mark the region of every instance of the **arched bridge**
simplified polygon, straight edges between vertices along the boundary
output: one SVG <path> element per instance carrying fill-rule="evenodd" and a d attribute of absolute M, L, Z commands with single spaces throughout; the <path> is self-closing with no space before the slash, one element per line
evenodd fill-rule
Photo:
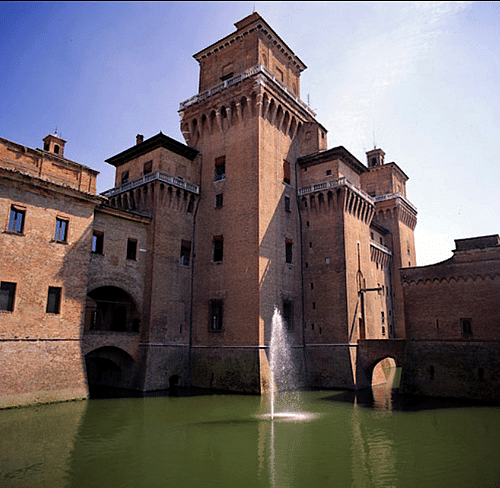
<path fill-rule="evenodd" d="M 402 367 L 404 360 L 404 354 L 406 341 L 403 339 L 365 339 L 358 341 L 358 345 L 356 367 L 356 389 L 370 388 L 372 384 L 372 379 L 373 371 L 377 363 L 386 358 L 393 358 L 397 367 Z"/>

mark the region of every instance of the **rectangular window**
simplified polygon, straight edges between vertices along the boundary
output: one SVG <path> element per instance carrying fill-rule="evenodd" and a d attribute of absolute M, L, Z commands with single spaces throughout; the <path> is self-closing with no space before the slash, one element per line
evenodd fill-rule
<path fill-rule="evenodd" d="M 124 171 L 121 176 L 121 183 L 122 185 L 128 182 L 129 180 L 129 171 Z"/>
<path fill-rule="evenodd" d="M 222 193 L 215 195 L 215 208 L 221 208 L 223 205 L 223 195 Z"/>
<path fill-rule="evenodd" d="M 49 287 L 48 292 L 47 304 L 46 309 L 46 313 L 56 314 L 60 314 L 61 296 L 61 287 Z"/>
<path fill-rule="evenodd" d="M 16 283 L 6 282 L 1 282 L 0 287 L 0 311 L 7 311 L 12 312 L 14 309 L 14 301 L 15 297 Z"/>
<path fill-rule="evenodd" d="M 68 225 L 69 221 L 65 219 L 60 218 L 56 218 L 56 225 L 55 229 L 54 240 L 62 242 L 66 242 L 67 240 Z"/>
<path fill-rule="evenodd" d="M 470 339 L 472 336 L 472 319 L 470 318 L 461 318 L 460 320 L 462 333 L 462 337 L 465 339 Z"/>
<path fill-rule="evenodd" d="M 216 262 L 222 262 L 223 260 L 223 236 L 221 235 L 219 236 L 214 236 L 213 239 L 213 261 Z"/>
<path fill-rule="evenodd" d="M 190 265 L 191 243 L 190 241 L 181 240 L 180 263 L 180 265 L 184 266 L 188 266 Z"/>
<path fill-rule="evenodd" d="M 209 329 L 212 331 L 223 331 L 223 300 L 210 300 L 210 318 Z"/>
<path fill-rule="evenodd" d="M 218 181 L 223 180 L 226 178 L 226 160 L 225 156 L 221 156 L 215 159 L 214 176 L 214 181 Z"/>
<path fill-rule="evenodd" d="M 292 240 L 287 238 L 286 240 L 285 238 L 285 253 L 286 263 L 290 264 L 293 263 L 293 242 Z"/>
<path fill-rule="evenodd" d="M 18 207 L 12 205 L 10 211 L 8 229 L 9 231 L 14 232 L 21 234 L 23 233 L 25 217 L 25 210 Z"/>
<path fill-rule="evenodd" d="M 293 315 L 293 301 L 289 300 L 284 300 L 283 303 L 283 320 L 286 330 L 290 331 L 293 330 L 294 322 L 293 324 L 294 319 Z"/>
<path fill-rule="evenodd" d="M 126 258 L 129 260 L 136 260 L 137 254 L 137 240 L 128 238 L 127 243 L 127 251 Z"/>
<path fill-rule="evenodd" d="M 148 174 L 152 172 L 152 161 L 147 161 L 149 162 L 144 163 L 143 170 L 143 175 L 144 175 Z"/>
<path fill-rule="evenodd" d="M 285 211 L 287 212 L 291 212 L 291 202 L 290 197 L 285 196 L 284 199 L 285 207 Z"/>
<path fill-rule="evenodd" d="M 283 180 L 286 184 L 290 184 L 291 180 L 291 175 L 290 164 L 288 161 L 284 160 L 283 163 Z"/>
<path fill-rule="evenodd" d="M 99 254 L 103 254 L 103 247 L 104 235 L 102 232 L 98 231 L 94 231 L 93 233 L 92 240 L 92 247 L 91 249 L 92 253 Z"/>

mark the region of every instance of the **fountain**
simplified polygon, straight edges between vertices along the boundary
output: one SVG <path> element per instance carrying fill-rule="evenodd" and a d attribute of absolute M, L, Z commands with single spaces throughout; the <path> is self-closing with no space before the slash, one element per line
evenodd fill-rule
<path fill-rule="evenodd" d="M 293 421 L 306 420 L 310 419 L 312 415 L 300 411 L 300 395 L 299 386 L 297 380 L 297 371 L 295 367 L 292 355 L 292 348 L 289 339 L 289 335 L 284 322 L 277 308 L 275 308 L 272 320 L 272 325 L 270 347 L 269 351 L 270 373 L 270 414 L 263 416 L 272 420 L 278 419 Z"/>

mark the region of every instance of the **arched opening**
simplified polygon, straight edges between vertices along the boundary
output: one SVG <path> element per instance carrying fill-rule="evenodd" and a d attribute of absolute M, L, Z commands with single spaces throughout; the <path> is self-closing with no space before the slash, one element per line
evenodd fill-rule
<path fill-rule="evenodd" d="M 87 376 L 91 396 L 100 396 L 102 393 L 102 387 L 107 387 L 127 389 L 132 388 L 132 375 L 134 364 L 134 359 L 127 353 L 118 347 L 105 346 L 92 351 L 85 356 Z"/>
<path fill-rule="evenodd" d="M 371 391 L 372 393 L 372 404 L 375 408 L 388 410 L 392 410 L 398 407 L 398 397 L 397 393 L 399 388 L 399 383 L 401 375 L 401 368 L 397 366 L 396 360 L 390 357 L 386 357 L 375 364 L 372 371 Z"/>
<path fill-rule="evenodd" d="M 140 314 L 138 308 L 133 299 L 128 293 L 118 287 L 108 286 L 96 288 L 87 295 L 86 309 L 85 332 L 92 331 L 128 332 L 139 332 L 140 324 Z"/>
<path fill-rule="evenodd" d="M 372 374 L 372 379 L 371 383 L 372 387 L 376 386 L 385 385 L 386 388 L 394 389 L 399 387 L 398 367 L 395 360 L 391 357 L 387 357 L 377 362 L 373 369 Z"/>

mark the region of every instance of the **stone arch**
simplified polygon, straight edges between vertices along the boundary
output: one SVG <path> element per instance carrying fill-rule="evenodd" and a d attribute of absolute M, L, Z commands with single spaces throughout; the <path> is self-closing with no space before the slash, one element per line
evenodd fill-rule
<path fill-rule="evenodd" d="M 288 133 L 288 129 L 290 122 L 290 113 L 287 111 L 285 111 L 283 121 L 280 128 L 285 135 Z"/>
<path fill-rule="evenodd" d="M 333 194 L 330 190 L 329 192 L 328 190 L 327 195 L 328 208 L 334 210 L 335 204 L 334 206 L 334 201 Z"/>
<path fill-rule="evenodd" d="M 212 110 L 209 115 L 209 125 L 208 123 L 210 134 L 213 134 L 217 123 L 216 118 L 216 114 L 215 110 Z"/>
<path fill-rule="evenodd" d="M 204 113 L 201 118 L 200 127 L 200 136 L 201 134 L 202 138 L 206 130 L 208 122 L 207 119 L 207 117 Z"/>
<path fill-rule="evenodd" d="M 323 193 L 320 192 L 318 195 L 318 207 L 320 211 L 324 209 L 324 197 Z"/>
<path fill-rule="evenodd" d="M 292 115 L 291 120 L 289 127 L 288 134 L 291 139 L 293 139 L 295 136 L 296 131 L 297 127 L 297 122 L 295 116 L 293 116 Z"/>
<path fill-rule="evenodd" d="M 231 125 L 235 124 L 239 122 L 238 110 L 237 109 L 236 102 L 232 101 L 230 104 L 230 109 L 231 119 L 230 121 Z"/>
<path fill-rule="evenodd" d="M 272 123 L 274 118 L 274 115 L 277 109 L 276 106 L 274 99 L 270 99 L 267 111 L 267 117 L 266 117 L 269 122 Z"/>
<path fill-rule="evenodd" d="M 279 104 L 276 109 L 275 116 L 274 114 L 273 120 L 274 124 L 278 130 L 281 130 L 281 125 L 283 120 L 284 114 L 283 107 Z"/>
<path fill-rule="evenodd" d="M 92 393 L 92 386 L 108 386 L 120 388 L 131 388 L 133 375 L 134 361 L 132 357 L 121 348 L 113 346 L 104 346 L 93 350 L 85 355 L 85 359 L 88 382 Z"/>
<path fill-rule="evenodd" d="M 189 145 L 190 141 L 190 130 L 188 122 L 185 122 L 181 124 L 181 132 L 187 144 Z"/>
<path fill-rule="evenodd" d="M 198 122 L 196 118 L 192 118 L 194 119 L 191 122 L 191 136 L 190 140 L 191 144 L 195 145 L 199 138 Z"/>
<path fill-rule="evenodd" d="M 221 130 L 227 130 L 229 127 L 229 121 L 228 110 L 225 105 L 222 105 L 219 110 L 220 118 L 220 126 Z"/>
<path fill-rule="evenodd" d="M 97 330 L 101 331 L 120 332 L 139 332 L 141 323 L 139 308 L 136 302 L 130 294 L 121 288 L 114 286 L 102 286 L 94 289 L 87 294 L 85 318 L 85 331 Z"/>
<path fill-rule="evenodd" d="M 315 210 L 316 208 L 316 202 L 315 197 L 316 196 L 312 195 L 310 197 L 310 206 L 311 210 Z"/>

